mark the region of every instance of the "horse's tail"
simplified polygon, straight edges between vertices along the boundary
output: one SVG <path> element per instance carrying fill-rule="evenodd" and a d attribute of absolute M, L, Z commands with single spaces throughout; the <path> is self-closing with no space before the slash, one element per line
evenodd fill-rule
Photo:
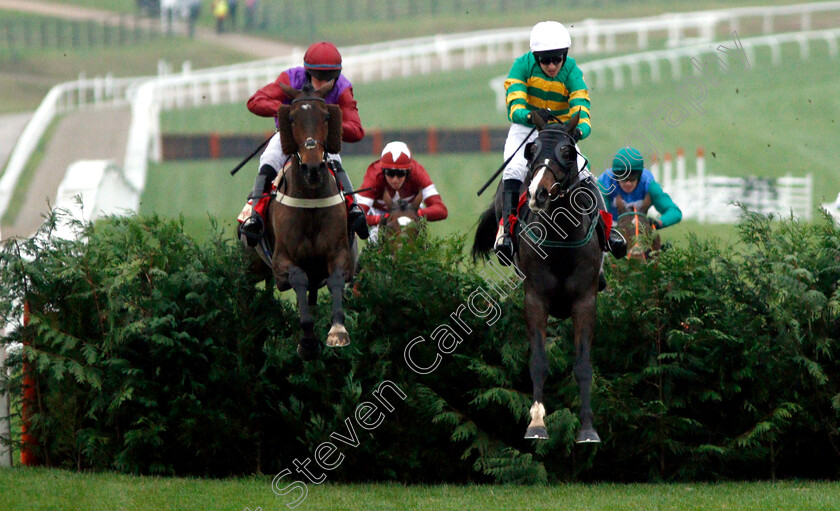
<path fill-rule="evenodd" d="M 497 224 L 495 212 L 495 207 L 492 202 L 489 207 L 481 215 L 479 219 L 472 248 L 472 256 L 474 261 L 477 261 L 480 257 L 485 259 L 493 247 L 497 230 Z"/>

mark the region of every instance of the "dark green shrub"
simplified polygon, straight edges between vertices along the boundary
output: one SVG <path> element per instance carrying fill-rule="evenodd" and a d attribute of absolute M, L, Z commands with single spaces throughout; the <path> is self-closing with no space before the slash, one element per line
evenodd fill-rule
<path fill-rule="evenodd" d="M 575 446 L 579 395 L 572 373 L 574 354 L 570 322 L 550 321 L 548 350 L 551 372 L 545 389 L 550 440 L 536 444 L 522 438 L 528 419 L 531 388 L 520 288 L 503 301 L 481 275 L 486 268 L 465 263 L 463 238 L 434 239 L 423 233 L 365 249 L 360 273 L 346 303 L 350 347 L 326 350 L 318 361 L 303 364 L 295 354 L 299 320 L 290 299 L 256 286 L 244 270 L 241 249 L 218 231 L 202 246 L 185 236 L 178 222 L 152 217 L 113 218 L 80 228 L 79 242 L 49 237 L 49 224 L 37 238 L 5 246 L 0 263 L 3 318 L 13 319 L 26 299 L 32 310 L 31 323 L 9 335 L 11 341 L 25 341 L 39 391 L 33 421 L 39 458 L 51 465 L 145 473 L 217 475 L 295 470 L 294 460 L 311 459 L 321 442 L 334 442 L 343 458 L 337 470 L 312 469 L 334 481 L 395 480 L 408 482 L 473 481 L 541 482 L 573 479 L 658 480 L 788 477 L 837 477 L 840 395 L 836 340 L 839 336 L 840 234 L 829 219 L 810 225 L 745 213 L 740 246 L 698 242 L 664 251 L 653 265 L 616 261 L 608 266 L 610 288 L 599 297 L 599 315 L 593 351 L 596 425 L 604 442 L 598 446 Z M 356 412 L 363 401 L 378 405 L 382 421 L 370 431 L 360 427 Z M 322 337 L 329 328 L 329 302 L 324 292 L 317 308 L 317 330 Z M 20 357 L 10 385 L 20 394 Z M 352 433 L 358 438 L 354 448 L 336 440 Z"/>

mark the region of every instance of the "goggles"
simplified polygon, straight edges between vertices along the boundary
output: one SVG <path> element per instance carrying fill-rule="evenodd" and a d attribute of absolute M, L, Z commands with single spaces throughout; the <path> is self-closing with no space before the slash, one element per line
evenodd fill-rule
<path fill-rule="evenodd" d="M 553 55 L 542 55 L 538 57 L 539 63 L 544 65 L 555 64 L 560 64 L 566 58 L 562 55 L 555 54 Z"/>
<path fill-rule="evenodd" d="M 408 169 L 388 168 L 384 168 L 383 171 L 386 177 L 406 177 L 408 173 Z"/>

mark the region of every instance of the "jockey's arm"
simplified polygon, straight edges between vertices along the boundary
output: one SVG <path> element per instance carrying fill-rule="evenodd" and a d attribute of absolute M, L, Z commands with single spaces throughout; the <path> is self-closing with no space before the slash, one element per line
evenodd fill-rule
<path fill-rule="evenodd" d="M 371 210 L 377 197 L 381 197 L 384 187 L 380 179 L 376 179 L 381 170 L 375 161 L 370 165 L 366 171 L 362 184 L 359 188 L 366 190 L 356 194 L 356 202 L 362 208 L 366 215 L 366 221 L 369 226 L 374 226 L 379 224 L 381 215 L 375 214 L 371 214 Z"/>
<path fill-rule="evenodd" d="M 437 221 L 446 219 L 448 215 L 448 211 L 439 194 L 435 194 L 423 199 L 426 207 L 418 210 L 417 214 L 429 221 Z"/>
<path fill-rule="evenodd" d="M 248 99 L 247 106 L 248 110 L 259 116 L 266 117 L 274 117 L 277 113 L 278 109 L 283 102 L 289 99 L 277 83 L 281 82 L 287 85 L 290 83 L 287 73 L 284 71 L 275 81 L 261 88 Z"/>
<path fill-rule="evenodd" d="M 352 87 L 348 87 L 341 94 L 338 99 L 338 104 L 341 110 L 342 116 L 342 141 L 350 143 L 357 142 L 363 139 L 365 132 L 362 125 L 357 106 L 357 103 L 353 95 Z"/>
<path fill-rule="evenodd" d="M 652 204 L 661 215 L 660 219 L 663 228 L 673 225 L 681 221 L 682 217 L 682 213 L 680 209 L 673 201 L 668 194 L 663 191 L 659 183 L 653 182 L 648 185 L 648 192 L 650 195 Z"/>

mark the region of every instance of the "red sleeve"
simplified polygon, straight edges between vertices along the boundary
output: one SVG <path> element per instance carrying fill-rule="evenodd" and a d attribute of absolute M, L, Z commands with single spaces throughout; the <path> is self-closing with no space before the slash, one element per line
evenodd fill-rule
<path fill-rule="evenodd" d="M 362 184 L 359 188 L 362 189 L 370 188 L 356 195 L 356 201 L 365 212 L 368 213 L 374 202 L 378 197 L 382 196 L 384 189 L 384 182 L 378 177 L 382 175 L 379 163 L 379 159 L 369 166 L 364 176 Z M 370 225 L 370 216 L 368 219 Z"/>
<path fill-rule="evenodd" d="M 424 217 L 429 221 L 436 221 L 446 219 L 448 215 L 448 211 L 439 194 L 431 196 L 424 201 L 426 207 L 418 210 L 418 216 Z"/>
<path fill-rule="evenodd" d="M 247 105 L 248 110 L 257 115 L 265 117 L 272 117 L 276 116 L 279 106 L 285 102 L 288 102 L 289 99 L 277 83 L 281 82 L 289 86 L 290 80 L 288 75 L 285 70 L 275 81 L 261 88 L 248 100 Z"/>
<path fill-rule="evenodd" d="M 424 167 L 415 161 L 411 174 L 412 178 L 418 187 L 418 193 L 422 194 L 424 203 L 426 207 L 418 210 L 418 215 L 424 217 L 430 221 L 444 220 L 448 215 L 448 211 L 442 199 L 430 177 Z"/>
<path fill-rule="evenodd" d="M 353 95 L 352 87 L 348 87 L 340 95 L 338 99 L 338 104 L 342 113 L 342 141 L 351 143 L 361 141 L 365 134 L 360 118 L 356 101 Z"/>

